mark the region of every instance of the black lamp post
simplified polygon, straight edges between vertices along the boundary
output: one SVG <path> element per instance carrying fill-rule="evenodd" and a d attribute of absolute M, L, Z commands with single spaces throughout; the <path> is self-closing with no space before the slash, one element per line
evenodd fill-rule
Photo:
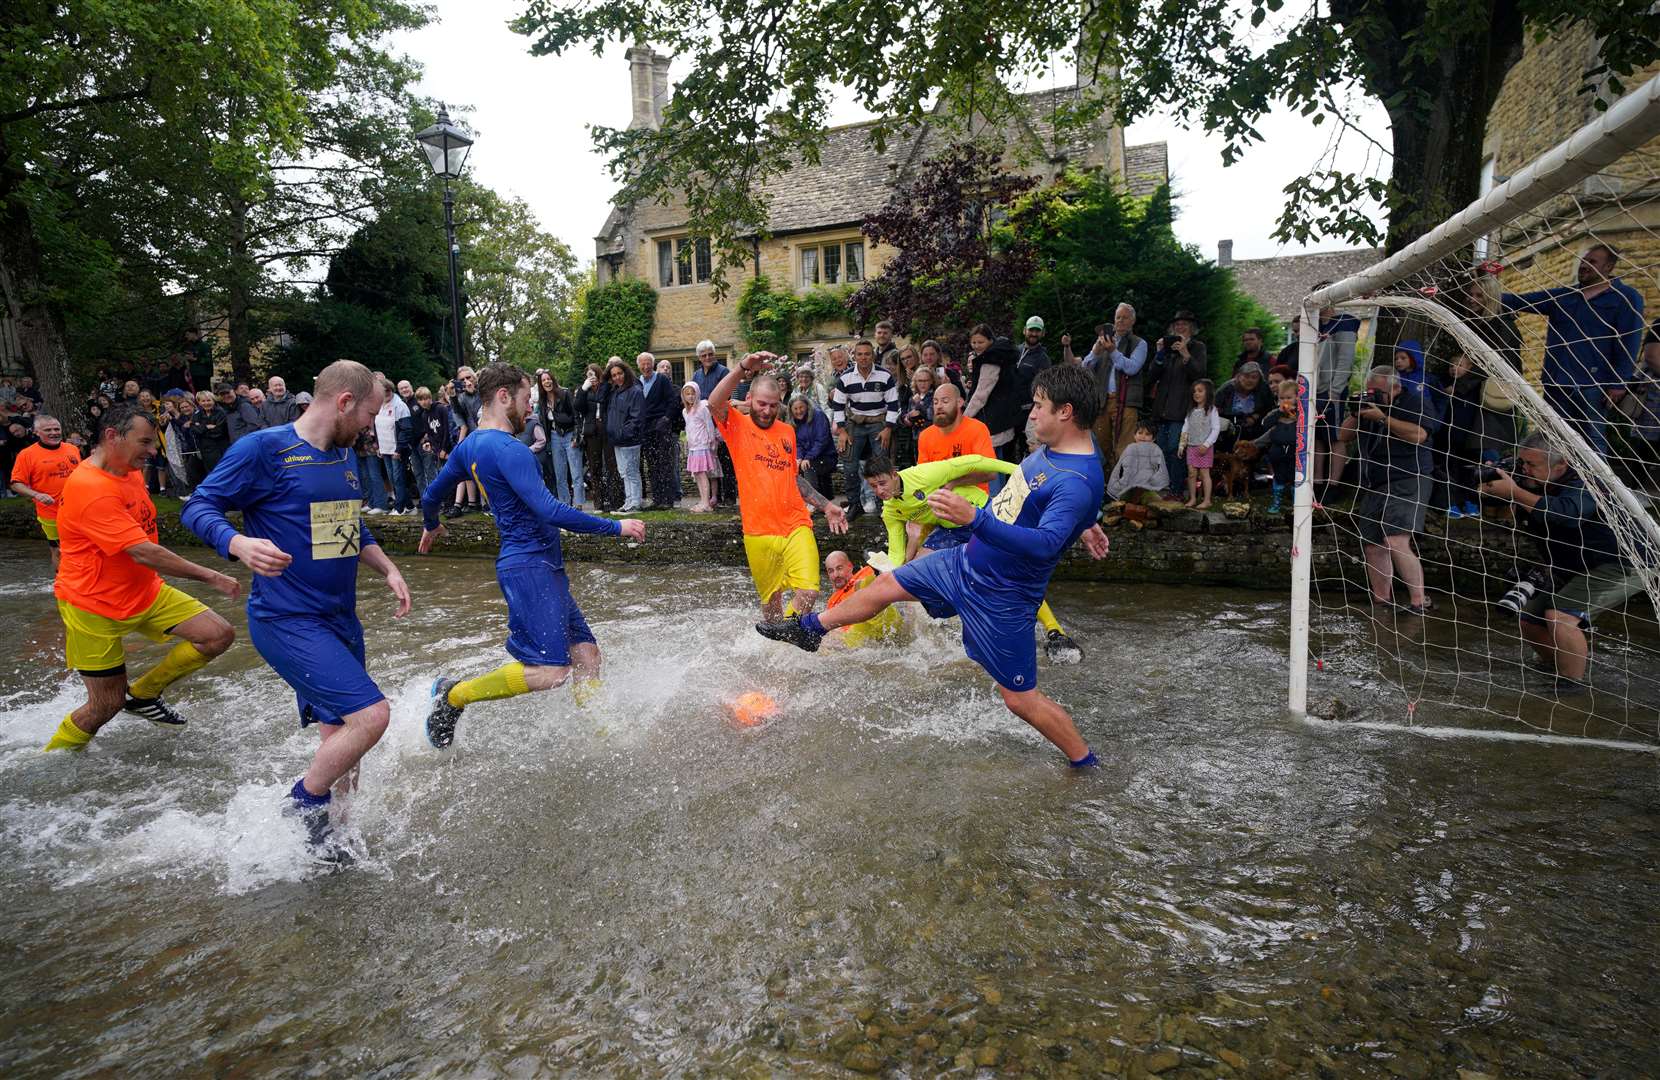
<path fill-rule="evenodd" d="M 463 329 L 458 290 L 459 250 L 454 227 L 452 181 L 459 180 L 473 140 L 465 131 L 452 123 L 442 104 L 435 124 L 415 134 L 435 174 L 444 181 L 444 212 L 449 251 L 449 278 L 455 364 L 457 370 L 463 363 Z"/>

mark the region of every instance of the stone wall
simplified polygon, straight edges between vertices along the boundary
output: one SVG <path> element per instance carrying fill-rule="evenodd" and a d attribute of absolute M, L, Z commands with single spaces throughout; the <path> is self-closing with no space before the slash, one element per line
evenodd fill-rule
<path fill-rule="evenodd" d="M 1237 587 L 1283 593 L 1289 589 L 1291 546 L 1288 517 L 1262 515 L 1259 508 L 1240 520 L 1215 512 L 1180 511 L 1159 517 L 1142 530 L 1125 523 L 1109 529 L 1113 549 L 1107 560 L 1093 561 L 1075 545 L 1056 571 L 1059 580 Z M 564 551 L 572 561 L 667 566 L 697 563 L 743 568 L 746 564 L 737 517 L 717 514 L 654 519 L 648 516 L 648 544 L 633 544 L 613 538 L 565 534 Z M 1420 539 L 1429 582 L 1444 589 L 1453 577 L 1462 590 L 1476 593 L 1501 578 L 1515 557 L 1510 533 L 1465 521 L 1450 523 L 1451 541 L 1440 526 Z M 1327 588 L 1340 579 L 1365 587 L 1354 530 L 1343 513 L 1317 512 L 1315 576 Z M 499 542 L 492 521 L 482 514 L 446 522 L 447 534 L 442 550 L 446 556 L 494 558 Z M 876 517 L 861 518 L 848 536 L 832 537 L 821 518 L 815 524 L 821 554 L 839 548 L 852 552 L 885 548 L 885 536 Z M 370 525 L 389 553 L 412 557 L 421 531 L 417 517 L 373 517 Z M 11 499 L 0 502 L 0 536 L 27 542 L 42 541 L 29 504 Z M 180 525 L 177 512 L 163 510 L 158 519 L 161 543 L 174 548 L 198 547 L 197 539 Z"/>

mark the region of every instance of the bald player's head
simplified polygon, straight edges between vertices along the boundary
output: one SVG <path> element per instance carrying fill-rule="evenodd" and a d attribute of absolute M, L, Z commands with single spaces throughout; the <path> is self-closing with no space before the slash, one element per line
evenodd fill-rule
<path fill-rule="evenodd" d="M 373 422 L 386 394 L 379 379 L 363 365 L 355 361 L 342 359 L 331 363 L 318 374 L 314 384 L 313 403 L 303 418 L 309 418 L 314 412 L 327 417 L 334 445 L 351 445 L 364 428 Z"/>
<path fill-rule="evenodd" d="M 945 380 L 933 390 L 933 420 L 936 426 L 947 428 L 954 426 L 960 418 L 963 404 L 961 393 L 953 382 Z"/>
<path fill-rule="evenodd" d="M 837 550 L 830 553 L 825 560 L 825 567 L 826 575 L 835 589 L 843 588 L 851 579 L 854 573 L 854 568 L 850 558 L 845 552 Z"/>

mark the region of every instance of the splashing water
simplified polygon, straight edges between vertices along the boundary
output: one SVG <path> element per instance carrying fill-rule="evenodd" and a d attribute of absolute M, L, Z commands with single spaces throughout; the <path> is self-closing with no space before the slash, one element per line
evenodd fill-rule
<path fill-rule="evenodd" d="M 234 649 L 168 695 L 191 722 L 179 733 L 119 717 L 83 755 L 39 754 L 60 717 L 81 701 L 78 680 L 65 672 L 44 558 L 0 554 L 0 656 L 0 896 L 8 910 L 0 1066 L 9 1075 L 111 1072 L 545 1072 L 629 1076 L 831 1074 L 844 1067 L 916 1076 L 993 1067 L 1026 1074 L 1098 1075 L 1170 1059 L 1203 1071 L 1234 1053 L 1265 1073 L 1623 1075 L 1653 1073 L 1657 975 L 1651 941 L 1660 822 L 1652 761 L 1551 746 L 1441 743 L 1281 720 L 1284 606 L 1278 597 L 1213 590 L 1056 586 L 1055 609 L 1088 654 L 1080 666 L 1039 669 L 1042 686 L 1070 708 L 1105 765 L 1075 776 L 1047 743 L 1008 714 L 983 671 L 964 659 L 953 623 L 922 623 L 906 648 L 801 652 L 758 638 L 749 583 L 729 570 L 573 567 L 573 586 L 606 654 L 603 691 L 584 709 L 564 690 L 469 707 L 450 751 L 433 751 L 422 732 L 432 677 L 481 674 L 500 663 L 506 616 L 488 561 L 403 559 L 418 606 L 400 622 L 376 578 L 360 584 L 371 669 L 393 706 L 389 732 L 367 759 L 344 827 L 362 862 L 333 875 L 310 863 L 281 799 L 317 743 L 241 633 Z M 730 724 L 725 703 L 754 690 L 776 700 L 778 717 L 751 729 Z M 147 642 L 130 659 L 138 670 L 161 654 Z"/>

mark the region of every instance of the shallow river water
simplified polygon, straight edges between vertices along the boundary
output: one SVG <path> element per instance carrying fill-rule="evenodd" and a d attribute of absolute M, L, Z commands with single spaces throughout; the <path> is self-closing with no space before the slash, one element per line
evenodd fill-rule
<path fill-rule="evenodd" d="M 586 712 L 561 691 L 471 708 L 449 753 L 430 750 L 420 729 L 433 673 L 476 674 L 500 663 L 505 614 L 488 561 L 404 558 L 417 609 L 400 623 L 378 578 L 361 583 L 371 669 L 393 702 L 392 730 L 368 760 L 351 819 L 365 862 L 338 875 L 311 868 L 278 800 L 309 757 L 315 736 L 298 731 L 291 699 L 240 635 L 236 649 L 169 695 L 192 722 L 178 735 L 119 718 L 79 757 L 37 751 L 80 691 L 61 669 L 61 637 L 43 557 L 0 553 L 0 943 L 0 1071 L 9 1076 L 118 1074 L 723 1076 L 952 1075 L 1648 1077 L 1660 1071 L 1660 798 L 1655 755 L 1571 746 L 1430 739 L 1283 718 L 1286 603 L 1277 594 L 1158 587 L 1056 586 L 1055 609 L 1090 654 L 1082 666 L 1039 671 L 1043 686 L 1071 708 L 1105 766 L 1080 776 L 1005 711 L 944 626 L 902 652 L 806 655 L 753 634 L 753 594 L 738 571 L 573 567 L 573 587 L 606 650 L 606 689 Z M 781 715 L 754 730 L 733 727 L 722 703 L 751 688 L 777 697 Z"/>

